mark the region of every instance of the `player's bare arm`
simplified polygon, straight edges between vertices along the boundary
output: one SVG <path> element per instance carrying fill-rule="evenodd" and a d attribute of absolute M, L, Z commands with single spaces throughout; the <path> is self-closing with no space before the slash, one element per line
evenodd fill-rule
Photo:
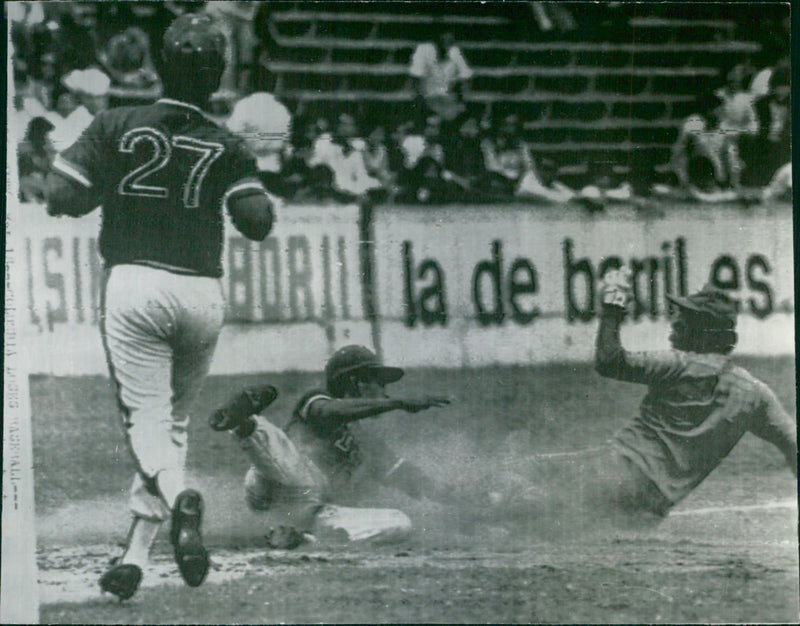
<path fill-rule="evenodd" d="M 378 398 L 352 398 L 330 399 L 321 398 L 313 402 L 309 408 L 308 418 L 310 422 L 318 421 L 328 424 L 344 424 L 362 419 L 373 417 L 395 410 L 401 410 L 411 413 L 416 413 L 429 408 L 445 406 L 450 403 L 447 397 L 422 395 L 418 396 L 386 397 Z"/>

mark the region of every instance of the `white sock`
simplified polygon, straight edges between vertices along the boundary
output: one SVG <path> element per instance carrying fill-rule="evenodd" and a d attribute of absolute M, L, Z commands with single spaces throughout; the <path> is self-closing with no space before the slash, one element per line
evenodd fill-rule
<path fill-rule="evenodd" d="M 150 550 L 162 522 L 135 517 L 132 524 L 128 537 L 126 549 L 122 557 L 120 562 L 126 564 L 135 564 L 143 568 L 148 563 Z"/>
<path fill-rule="evenodd" d="M 156 480 L 158 488 L 168 507 L 172 510 L 178 495 L 185 489 L 184 471 L 172 469 L 170 470 L 163 470 L 158 473 Z"/>

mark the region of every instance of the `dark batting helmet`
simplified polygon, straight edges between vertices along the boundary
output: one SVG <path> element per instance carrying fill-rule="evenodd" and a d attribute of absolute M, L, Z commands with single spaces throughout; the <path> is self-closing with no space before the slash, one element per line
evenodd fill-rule
<path fill-rule="evenodd" d="M 738 338 L 735 331 L 738 312 L 738 305 L 726 292 L 711 285 L 705 285 L 701 290 L 688 296 L 677 296 L 667 295 L 668 300 L 678 308 L 678 317 L 673 323 L 673 333 L 669 336 L 674 348 L 703 353 L 719 353 L 726 354 L 733 350 Z"/>
<path fill-rule="evenodd" d="M 165 95 L 192 101 L 204 100 L 212 93 L 218 89 L 225 66 L 226 41 L 222 32 L 209 15 L 189 13 L 175 19 L 165 33 L 162 48 L 162 79 L 164 86 Z"/>
<path fill-rule="evenodd" d="M 395 382 L 403 376 L 404 372 L 401 368 L 385 366 L 381 363 L 376 354 L 363 346 L 351 345 L 340 349 L 330 358 L 325 367 L 326 383 L 329 392 L 336 397 L 343 397 L 350 377 L 359 378 L 369 376 L 375 378 L 384 384 Z"/>
<path fill-rule="evenodd" d="M 737 321 L 738 309 L 736 304 L 726 292 L 708 284 L 699 291 L 689 296 L 675 296 L 667 294 L 667 299 L 681 309 L 701 315 L 710 327 L 722 329 L 734 329 Z"/>

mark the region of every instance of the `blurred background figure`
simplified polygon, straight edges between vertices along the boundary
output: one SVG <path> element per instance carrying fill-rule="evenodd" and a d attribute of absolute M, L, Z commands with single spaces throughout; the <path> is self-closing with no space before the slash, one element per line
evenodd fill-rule
<path fill-rule="evenodd" d="M 252 62 L 252 56 L 257 42 L 254 29 L 254 20 L 259 3 L 238 1 L 211 1 L 204 4 L 203 11 L 212 16 L 223 32 L 227 41 L 225 69 L 218 92 L 214 96 L 215 100 L 229 101 L 237 95 L 246 91 L 249 81 L 249 73 Z"/>
<path fill-rule="evenodd" d="M 740 186 L 740 175 L 742 167 L 739 155 L 736 134 L 723 131 L 720 127 L 720 118 L 723 102 L 715 92 L 698 97 L 696 109 L 697 113 L 690 115 L 685 121 L 679 132 L 679 136 L 672 149 L 671 166 L 680 186 L 689 196 L 701 201 L 729 201 L 737 198 L 737 192 Z"/>
<path fill-rule="evenodd" d="M 54 129 L 54 125 L 44 117 L 36 117 L 29 122 L 26 130 L 24 139 L 18 146 L 19 191 L 20 200 L 24 202 L 45 202 L 45 179 L 55 155 L 55 150 L 49 136 L 50 132 Z"/>
<path fill-rule="evenodd" d="M 226 125 L 230 131 L 244 139 L 251 151 L 256 157 L 259 176 L 267 190 L 282 197 L 286 197 L 290 191 L 283 177 L 284 162 L 287 156 L 292 128 L 292 117 L 287 107 L 269 93 L 259 92 L 243 98 L 236 103 Z"/>
<path fill-rule="evenodd" d="M 105 73 L 98 69 L 74 70 L 64 77 L 62 82 L 67 91 L 73 96 L 78 105 L 53 131 L 52 140 L 58 152 L 72 144 L 89 125 L 97 113 L 108 108 L 109 98 L 110 79 Z"/>
<path fill-rule="evenodd" d="M 541 158 L 534 164 L 534 168 L 525 175 L 520 183 L 517 193 L 517 197 L 541 203 L 566 203 L 577 198 L 577 193 L 565 184 L 557 179 L 557 165 L 551 158 Z"/>
<path fill-rule="evenodd" d="M 156 72 L 152 61 L 149 41 L 145 32 L 134 26 L 112 37 L 105 48 L 98 55 L 99 60 L 111 80 L 109 91 L 109 106 L 133 105 L 154 102 L 161 94 L 162 88 L 160 78 Z"/>
<path fill-rule="evenodd" d="M 365 142 L 359 135 L 359 131 L 354 117 L 348 113 L 340 113 L 332 133 L 324 133 L 316 139 L 308 165 L 313 168 L 321 166 L 328 169 L 332 175 L 331 179 L 333 196 L 340 201 L 349 202 L 383 195 L 381 181 L 368 174 L 364 158 Z"/>
<path fill-rule="evenodd" d="M 444 163 L 450 179 L 459 189 L 459 199 L 466 201 L 477 201 L 481 199 L 486 182 L 487 172 L 481 147 L 481 130 L 478 120 L 473 116 L 462 117 L 456 134 L 443 138 L 444 144 Z"/>
<path fill-rule="evenodd" d="M 391 166 L 390 159 L 390 152 L 385 129 L 383 125 L 375 125 L 367 135 L 365 140 L 364 159 L 367 172 L 370 176 L 380 181 L 382 186 L 391 198 L 397 195 L 396 176 Z"/>
<path fill-rule="evenodd" d="M 503 117 L 492 133 L 481 142 L 485 165 L 489 178 L 489 190 L 492 195 L 508 198 L 512 198 L 517 194 L 520 184 L 528 174 L 534 171 L 534 162 L 528 144 L 523 140 L 521 123 L 518 115 L 513 114 Z"/>
<path fill-rule="evenodd" d="M 447 122 L 451 122 L 464 111 L 463 96 L 464 89 L 473 74 L 456 43 L 452 32 L 444 32 L 433 42 L 420 43 L 414 51 L 409 68 L 417 98 L 418 114 L 427 115 L 433 112 Z"/>
<path fill-rule="evenodd" d="M 761 187 L 767 184 L 779 168 L 783 166 L 791 160 L 791 94 L 790 68 L 787 64 L 781 64 L 771 72 L 766 94 L 757 100 L 755 108 L 758 119 L 758 132 L 753 136 L 741 137 L 741 152 L 745 167 L 742 174 L 742 185 Z"/>

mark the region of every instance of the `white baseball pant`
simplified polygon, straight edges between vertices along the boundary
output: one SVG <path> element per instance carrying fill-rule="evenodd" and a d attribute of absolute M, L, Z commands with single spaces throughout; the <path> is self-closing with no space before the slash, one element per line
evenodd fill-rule
<path fill-rule="evenodd" d="M 134 516 L 155 521 L 167 519 L 175 497 L 184 488 L 189 412 L 208 371 L 222 324 L 225 306 L 220 281 L 214 278 L 184 275 L 140 265 L 116 265 L 108 273 L 104 291 L 102 335 L 110 372 L 122 414 L 126 442 L 138 469 L 133 483 L 129 505 Z M 169 488 L 157 482 L 158 474 L 170 475 Z"/>
<path fill-rule="evenodd" d="M 313 461 L 300 452 L 285 432 L 263 417 L 255 415 L 256 427 L 253 433 L 242 441 L 242 446 L 252 463 L 245 477 L 245 493 L 248 504 L 253 510 L 269 511 L 278 524 L 292 525 L 302 532 L 311 532 L 321 540 L 368 541 L 379 543 L 401 541 L 409 535 L 412 527 L 411 520 L 403 512 L 393 509 L 374 509 L 347 507 L 322 503 L 329 485 L 327 479 Z"/>

